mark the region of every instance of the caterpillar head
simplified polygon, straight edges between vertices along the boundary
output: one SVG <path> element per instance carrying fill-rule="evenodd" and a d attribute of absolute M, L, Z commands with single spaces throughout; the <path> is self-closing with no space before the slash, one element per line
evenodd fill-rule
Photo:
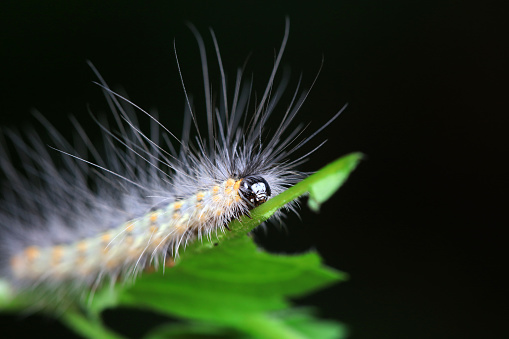
<path fill-rule="evenodd" d="M 249 204 L 250 209 L 254 208 L 260 205 L 269 199 L 271 195 L 271 190 L 269 185 L 266 180 L 262 177 L 258 176 L 248 176 L 243 178 L 239 188 L 239 192 L 241 195 Z"/>

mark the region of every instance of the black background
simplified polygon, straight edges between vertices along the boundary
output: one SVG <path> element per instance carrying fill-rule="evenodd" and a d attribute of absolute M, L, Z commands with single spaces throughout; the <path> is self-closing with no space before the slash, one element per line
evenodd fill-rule
<path fill-rule="evenodd" d="M 301 113 L 301 120 L 319 127 L 347 101 L 348 110 L 320 136 L 329 140 L 303 168 L 314 171 L 343 154 L 358 150 L 368 155 L 343 188 L 315 215 L 304 207 L 300 218 L 288 218 L 288 233 L 273 230 L 259 240 L 269 249 L 280 252 L 300 252 L 313 248 L 321 252 L 327 265 L 350 273 L 351 279 L 298 302 L 319 307 L 322 316 L 343 321 L 351 328 L 351 338 L 500 338 L 509 314 L 505 298 L 506 217 L 501 211 L 507 186 L 505 159 L 507 155 L 507 33 L 504 29 L 505 12 L 488 1 L 395 1 L 278 2 L 250 1 L 240 3 L 228 2 L 162 1 L 139 3 L 118 1 L 100 2 L 2 2 L 0 9 L 0 125 L 20 129 L 37 123 L 31 115 L 33 108 L 41 112 L 69 139 L 73 134 L 67 115 L 74 114 L 92 134 L 98 130 L 90 121 L 88 109 L 97 114 L 108 111 L 100 90 L 90 82 L 96 79 L 84 61 L 91 60 L 114 89 L 121 86 L 140 107 L 159 110 L 163 124 L 179 129 L 184 102 L 172 47 L 174 37 L 189 89 L 198 99 L 201 95 L 200 69 L 196 43 L 184 22 L 193 22 L 208 40 L 208 27 L 215 29 L 226 68 L 232 74 L 251 52 L 248 68 L 261 85 L 271 70 L 274 49 L 279 48 L 286 14 L 291 18 L 290 40 L 282 63 L 292 68 L 293 84 L 302 70 L 305 84 L 310 85 L 324 57 L 323 70 Z M 4 316 L 0 319 L 2 338 L 22 337 L 37 333 L 55 337 L 69 335 L 56 321 L 38 317 Z M 112 322 L 121 323 L 121 330 L 136 337 L 151 318 L 125 313 L 109 316 Z"/>

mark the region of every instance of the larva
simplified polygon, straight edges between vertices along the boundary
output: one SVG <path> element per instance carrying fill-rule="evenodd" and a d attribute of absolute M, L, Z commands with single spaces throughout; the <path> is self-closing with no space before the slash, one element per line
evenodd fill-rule
<path fill-rule="evenodd" d="M 296 168 L 311 152 L 300 154 L 301 148 L 341 114 L 342 109 L 310 136 L 303 136 L 304 127 L 294 121 L 309 92 L 297 87 L 289 103 L 279 103 L 283 92 L 288 85 L 286 76 L 279 82 L 275 81 L 289 34 L 289 23 L 287 19 L 284 37 L 262 96 L 252 94 L 253 79 L 246 79 L 241 68 L 237 71 L 233 88 L 227 88 L 227 78 L 216 37 L 211 33 L 221 79 L 217 99 L 213 99 L 204 44 L 201 36 L 191 27 L 199 46 L 203 70 L 207 131 L 200 129 L 200 115 L 195 110 L 186 89 L 185 72 L 179 69 L 187 104 L 182 137 L 178 138 L 152 116 L 127 99 L 112 91 L 97 73 L 117 124 L 117 134 L 104 122 L 99 122 L 104 134 L 104 144 L 101 151 L 90 141 L 81 127 L 76 128 L 92 160 L 87 160 L 79 154 L 42 118 L 54 140 L 54 148 L 62 153 L 62 164 L 56 166 L 51 153 L 35 134 L 29 142 L 12 133 L 7 135 L 23 165 L 21 173 L 12 165 L 6 148 L 2 149 L 1 167 L 6 178 L 1 206 L 1 275 L 21 291 L 38 287 L 53 291 L 65 287 L 65 291 L 76 291 L 99 284 L 107 277 L 113 281 L 120 277 L 134 277 L 150 265 L 171 261 L 188 242 L 220 232 L 227 232 L 229 222 L 278 194 L 304 177 Z M 152 121 L 151 133 L 147 136 L 138 126 L 134 110 L 147 115 Z M 276 123 L 273 113 L 277 111 L 283 117 Z M 190 137 L 194 128 L 197 137 Z"/>

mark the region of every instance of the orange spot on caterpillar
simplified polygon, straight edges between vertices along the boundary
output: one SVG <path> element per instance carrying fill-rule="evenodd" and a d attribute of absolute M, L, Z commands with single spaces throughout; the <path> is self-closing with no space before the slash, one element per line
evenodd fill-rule
<path fill-rule="evenodd" d="M 201 204 L 203 203 L 196 203 L 195 207 L 197 208 L 195 209 L 201 209 L 203 205 Z"/>
<path fill-rule="evenodd" d="M 169 258 L 165 261 L 164 266 L 170 268 L 176 265 L 175 264 L 175 263 L 173 259 L 171 258 Z"/>
<path fill-rule="evenodd" d="M 236 202 L 240 202 L 241 200 L 241 198 L 238 192 L 239 191 L 242 180 L 241 178 L 241 180 L 237 180 L 234 185 L 234 189 L 235 193 L 234 200 Z"/>
<path fill-rule="evenodd" d="M 172 219 L 176 220 L 180 219 L 181 215 L 180 213 L 176 212 L 177 213 L 173 213 L 172 218 Z"/>
<path fill-rule="evenodd" d="M 225 192 L 228 196 L 229 195 L 232 193 L 234 184 L 235 184 L 235 180 L 233 179 L 228 179 L 225 184 Z"/>
<path fill-rule="evenodd" d="M 150 221 L 153 223 L 157 221 L 158 215 L 155 213 L 153 213 L 150 217 Z"/>
<path fill-rule="evenodd" d="M 80 253 L 83 253 L 87 251 L 88 247 L 88 243 L 84 240 L 85 241 L 81 241 L 77 243 L 77 248 Z"/>
<path fill-rule="evenodd" d="M 153 233 L 157 232 L 158 228 L 157 226 L 151 226 L 149 229 L 151 233 Z"/>
<path fill-rule="evenodd" d="M 55 265 L 59 263 L 63 257 L 65 252 L 65 248 L 62 246 L 55 246 L 52 250 L 51 254 L 52 260 L 52 264 Z"/>
<path fill-rule="evenodd" d="M 146 273 L 153 273 L 157 271 L 156 265 L 152 264 L 148 266 L 144 269 L 145 274 Z M 173 259 L 169 258 L 167 258 L 164 263 L 164 266 L 167 268 L 171 268 L 175 266 L 175 263 Z"/>
<path fill-rule="evenodd" d="M 111 234 L 107 233 L 103 233 L 100 238 L 102 243 L 104 246 L 103 250 L 102 248 L 102 253 L 106 253 L 110 250 L 109 246 L 108 246 L 112 237 Z"/>
<path fill-rule="evenodd" d="M 236 181 L 233 179 L 228 179 L 225 185 L 225 193 L 226 195 L 230 195 L 233 193 L 237 193 L 240 187 L 242 180 L 238 180 Z"/>
<path fill-rule="evenodd" d="M 34 260 L 40 255 L 40 251 L 37 247 L 33 246 L 32 246 L 25 248 L 24 254 L 30 262 Z"/>
<path fill-rule="evenodd" d="M 100 238 L 103 243 L 109 243 L 111 239 L 111 234 L 107 233 L 103 233 L 105 234 L 102 234 Z"/>
<path fill-rule="evenodd" d="M 127 227 L 126 228 L 126 232 L 132 232 L 134 228 L 134 224 L 133 223 L 129 223 Z"/>
<path fill-rule="evenodd" d="M 204 198 L 205 194 L 206 193 L 200 192 L 198 192 L 196 196 L 196 200 L 199 202 L 200 201 Z"/>
<path fill-rule="evenodd" d="M 220 189 L 220 187 L 216 185 L 217 186 L 213 186 L 212 191 L 214 195 L 219 193 Z"/>
<path fill-rule="evenodd" d="M 87 251 L 88 247 L 88 245 L 86 241 L 81 241 L 77 243 L 78 254 L 76 258 L 76 262 L 75 262 L 77 266 L 81 266 L 80 270 L 79 268 L 80 273 L 83 273 L 83 275 L 86 275 L 90 272 L 83 272 L 84 268 L 82 267 L 86 262 L 85 252 Z"/>
<path fill-rule="evenodd" d="M 179 201 L 175 202 L 173 207 L 176 212 L 178 210 L 182 207 L 183 203 L 182 201 Z"/>
<path fill-rule="evenodd" d="M 149 265 L 151 266 L 147 266 L 144 270 L 145 273 L 152 273 L 156 272 L 156 269 L 154 265 Z"/>

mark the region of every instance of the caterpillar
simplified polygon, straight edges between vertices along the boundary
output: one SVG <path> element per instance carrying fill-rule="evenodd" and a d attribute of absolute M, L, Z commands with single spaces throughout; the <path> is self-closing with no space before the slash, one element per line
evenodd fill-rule
<path fill-rule="evenodd" d="M 112 281 L 127 277 L 135 277 L 150 266 L 171 262 L 188 243 L 221 232 L 228 232 L 228 222 L 241 217 L 306 176 L 295 168 L 323 143 L 301 155 L 303 147 L 339 116 L 345 107 L 310 135 L 305 136 L 305 126 L 294 122 L 310 90 L 300 90 L 300 80 L 285 106 L 280 101 L 288 84 L 288 76 L 275 81 L 289 36 L 289 22 L 287 18 L 284 35 L 263 93 L 259 97 L 253 93 L 253 78 L 246 79 L 242 67 L 237 70 L 233 89 L 228 87 L 218 42 L 212 29 L 211 36 L 221 77 L 217 99 L 213 100 L 207 55 L 203 38 L 194 27 L 190 28 L 197 40 L 202 64 L 206 129 L 200 127 L 201 120 L 186 89 L 185 74 L 176 58 L 186 102 L 182 135 L 180 139 L 153 116 L 126 98 L 112 90 L 91 64 L 111 109 L 117 132 L 105 120 L 97 121 L 103 133 L 102 150 L 94 144 L 80 125 L 76 123 L 76 132 L 81 138 L 81 146 L 72 146 L 39 114 L 39 119 L 46 127 L 53 140 L 52 150 L 45 146 L 36 134 L 29 135 L 29 141 L 14 133 L 6 133 L 3 143 L 11 145 L 22 164 L 21 171 L 14 165 L 7 146 L 1 148 L 0 167 L 5 177 L 0 206 L 0 275 L 18 291 L 35 289 L 77 291 L 101 284 L 106 278 Z M 146 134 L 138 126 L 136 113 L 146 115 L 151 122 L 150 134 Z M 84 149 L 90 158 L 78 154 L 77 148 Z M 275 111 L 279 111 L 282 117 L 275 123 Z M 56 151 L 61 153 L 57 164 L 54 159 Z M 294 212 L 294 204 L 285 208 Z"/>

